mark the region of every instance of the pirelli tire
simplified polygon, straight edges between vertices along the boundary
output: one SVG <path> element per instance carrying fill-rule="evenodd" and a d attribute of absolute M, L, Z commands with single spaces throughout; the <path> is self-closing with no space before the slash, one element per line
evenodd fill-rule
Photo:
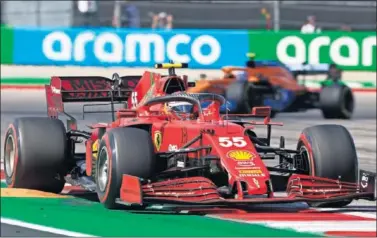
<path fill-rule="evenodd" d="M 236 105 L 235 109 L 230 112 L 232 113 L 240 114 L 244 113 L 251 112 L 252 106 L 251 104 L 250 106 L 250 96 L 249 98 L 250 84 L 246 81 L 243 82 L 237 81 L 229 85 L 226 91 L 226 99 L 232 102 Z"/>
<path fill-rule="evenodd" d="M 334 84 L 335 85 L 327 86 L 323 87 L 320 93 L 319 97 L 320 107 L 322 111 L 323 117 L 327 119 L 351 119 L 354 110 L 355 100 L 352 91 L 348 86 L 344 85 Z"/>
<path fill-rule="evenodd" d="M 354 142 L 352 136 L 346 128 L 340 125 L 318 125 L 304 129 L 298 141 L 297 148 L 303 156 L 309 176 L 310 175 L 321 177 L 355 183 L 357 182 L 358 172 L 358 159 Z M 344 201 L 329 203 L 311 203 L 311 207 L 342 207 L 350 204 L 353 200 L 346 200 Z"/>
<path fill-rule="evenodd" d="M 236 104 L 236 108 L 230 112 L 232 113 L 241 114 L 247 113 L 251 113 L 252 108 L 256 106 L 263 106 L 263 100 L 265 96 L 270 92 L 270 87 L 263 85 L 256 85 L 252 83 L 245 81 L 237 81 L 228 86 L 226 93 L 226 99 Z"/>
<path fill-rule="evenodd" d="M 59 193 L 63 190 L 65 183 L 64 175 L 66 174 L 66 165 L 67 141 L 65 128 L 62 122 L 56 119 L 36 117 L 17 118 L 9 127 L 5 135 L 4 154 L 4 169 L 6 182 L 9 188 L 18 188 L 38 190 L 46 192 Z"/>
<path fill-rule="evenodd" d="M 146 179 L 151 177 L 154 173 L 155 169 L 155 159 L 154 146 L 151 139 L 151 136 L 148 131 L 141 129 L 129 127 L 131 128 L 114 128 L 105 133 L 101 139 L 98 149 L 98 156 L 96 162 L 96 171 L 95 178 L 97 189 L 97 194 L 100 201 L 107 209 L 115 209 L 119 206 L 116 203 L 116 199 L 120 197 L 120 192 L 123 174 L 130 175 Z"/>
<path fill-rule="evenodd" d="M 270 118 L 275 118 L 277 116 L 278 112 L 279 111 L 273 110 L 271 110 Z"/>

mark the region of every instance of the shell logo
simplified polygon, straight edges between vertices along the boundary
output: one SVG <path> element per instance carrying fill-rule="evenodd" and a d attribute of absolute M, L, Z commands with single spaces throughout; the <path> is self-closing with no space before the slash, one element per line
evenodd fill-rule
<path fill-rule="evenodd" d="M 243 161 L 252 160 L 254 158 L 254 154 L 249 151 L 243 150 L 232 150 L 227 153 L 227 157 L 237 161 Z"/>

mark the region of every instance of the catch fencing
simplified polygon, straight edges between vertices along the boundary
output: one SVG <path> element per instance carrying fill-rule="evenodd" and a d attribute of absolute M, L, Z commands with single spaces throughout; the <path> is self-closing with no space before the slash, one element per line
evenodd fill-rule
<path fill-rule="evenodd" d="M 266 29 L 266 17 L 260 12 L 264 8 L 270 16 L 271 28 L 277 30 L 281 29 L 296 30 L 300 28 L 310 14 L 317 17 L 318 26 L 324 30 L 333 30 L 340 29 L 344 24 L 354 30 L 376 30 L 376 1 L 370 1 L 203 1 L 176 1 L 172 2 L 162 1 L 121 1 L 107 0 L 105 1 L 97 1 L 97 11 L 90 14 L 83 14 L 78 11 L 77 1 L 2 1 L 2 22 L 15 26 L 63 27 L 88 25 L 93 26 L 112 26 L 116 1 L 119 5 L 134 4 L 140 12 L 140 23 L 143 28 L 151 27 L 152 15 L 161 12 L 166 12 L 174 16 L 174 28 L 183 28 L 234 29 Z"/>

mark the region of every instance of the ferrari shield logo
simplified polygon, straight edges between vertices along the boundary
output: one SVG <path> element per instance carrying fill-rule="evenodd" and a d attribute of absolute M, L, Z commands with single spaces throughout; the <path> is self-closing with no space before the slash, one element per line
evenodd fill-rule
<path fill-rule="evenodd" d="M 98 149 L 98 140 L 97 140 L 93 143 L 92 148 L 93 157 L 96 159 L 97 159 Z"/>
<path fill-rule="evenodd" d="M 162 135 L 160 131 L 155 131 L 154 136 L 154 143 L 157 151 L 159 151 L 161 146 L 162 140 Z"/>

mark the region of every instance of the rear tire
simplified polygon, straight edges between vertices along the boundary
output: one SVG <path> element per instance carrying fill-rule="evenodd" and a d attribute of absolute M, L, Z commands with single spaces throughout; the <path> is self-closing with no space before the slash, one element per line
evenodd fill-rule
<path fill-rule="evenodd" d="M 118 207 L 115 202 L 120 196 L 120 192 L 123 174 L 126 174 L 142 178 L 149 178 L 154 174 L 155 164 L 154 146 L 153 145 L 150 134 L 144 130 L 136 128 L 116 128 L 107 132 L 102 138 L 99 146 L 99 150 L 96 166 L 96 174 L 97 194 L 100 201 L 107 209 L 114 209 Z"/>
<path fill-rule="evenodd" d="M 271 110 L 270 118 L 275 118 L 278 112 L 275 110 Z"/>
<path fill-rule="evenodd" d="M 298 142 L 297 149 L 306 155 L 308 168 L 309 168 L 308 174 L 314 176 L 322 177 L 332 179 L 339 179 L 339 175 L 341 181 L 357 183 L 358 173 L 358 160 L 356 150 L 353 139 L 349 132 L 345 127 L 338 125 L 319 125 L 304 129 Z M 311 207 L 342 207 L 350 204 L 353 200 L 347 200 L 345 201 L 330 203 L 311 203 Z"/>
<path fill-rule="evenodd" d="M 234 109 L 231 113 L 241 114 L 246 113 L 250 113 L 252 109 L 252 105 L 250 105 L 249 90 L 250 92 L 250 84 L 247 82 L 241 82 L 237 81 L 228 86 L 227 90 L 226 91 L 226 99 L 231 101 L 237 105 L 235 111 Z"/>
<path fill-rule="evenodd" d="M 324 87 L 320 93 L 320 105 L 324 118 L 331 119 L 351 119 L 354 109 L 354 99 L 352 91 L 350 88 L 344 85 L 336 85 L 338 84 L 330 86 Z"/>
<path fill-rule="evenodd" d="M 19 188 L 39 190 L 46 192 L 59 193 L 63 190 L 65 182 L 64 176 L 66 175 L 64 167 L 66 159 L 67 143 L 65 128 L 63 124 L 60 120 L 47 118 L 18 118 L 10 125 L 5 137 L 4 154 L 4 169 L 7 186 L 11 188 Z"/>

